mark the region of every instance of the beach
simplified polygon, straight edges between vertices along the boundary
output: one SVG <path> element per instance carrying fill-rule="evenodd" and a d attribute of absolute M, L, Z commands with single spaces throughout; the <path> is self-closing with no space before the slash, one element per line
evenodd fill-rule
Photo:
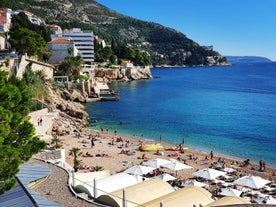
<path fill-rule="evenodd" d="M 234 160 L 216 155 L 215 150 L 213 153 L 213 160 L 210 156 L 210 152 L 206 152 L 188 149 L 181 153 L 177 151 L 173 151 L 161 150 L 158 156 L 155 151 L 144 152 L 139 150 L 139 146 L 143 141 L 143 144 L 153 144 L 153 141 L 148 141 L 132 138 L 134 137 L 120 136 L 119 132 L 116 135 L 112 132 L 94 132 L 88 129 L 83 129 L 80 136 L 76 136 L 76 134 L 72 134 L 59 137 L 62 143 L 62 148 L 64 148 L 66 152 L 66 162 L 72 166 L 73 166 L 73 157 L 69 154 L 71 149 L 75 147 L 79 148 L 81 153 L 78 158 L 81 162 L 81 167 L 78 172 L 86 172 L 93 171 L 94 166 L 99 166 L 105 170 L 109 170 L 111 175 L 123 171 L 132 166 L 142 164 L 144 161 L 157 158 L 168 159 L 175 159 L 194 168 L 183 170 L 177 172 L 177 177 L 180 179 L 188 179 L 193 177 L 192 173 L 198 170 L 209 167 L 214 167 L 214 163 L 221 162 L 225 163 L 224 167 L 231 167 L 237 170 L 240 176 L 243 175 L 253 175 L 274 181 L 276 180 L 275 169 L 270 167 L 265 167 L 264 173 L 259 171 L 259 165 L 255 163 L 250 163 L 246 166 L 242 166 L 244 165 L 243 161 Z M 176 172 L 164 168 L 161 170 L 176 176 Z M 165 148 L 176 147 L 166 143 L 161 143 Z M 93 136 L 94 147 L 91 144 L 91 140 Z M 122 153 L 122 151 L 127 151 L 129 154 Z M 142 159 L 143 154 L 146 158 Z"/>

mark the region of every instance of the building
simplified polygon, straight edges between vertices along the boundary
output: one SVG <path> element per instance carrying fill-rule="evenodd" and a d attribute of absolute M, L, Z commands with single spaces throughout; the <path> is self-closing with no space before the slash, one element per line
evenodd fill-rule
<path fill-rule="evenodd" d="M 70 55 L 69 52 L 71 47 L 72 49 L 71 51 L 73 56 L 77 56 L 78 51 L 74 45 L 73 41 L 71 41 L 67 39 L 55 39 L 47 43 L 49 50 L 52 51 L 52 55 L 49 60 L 48 63 L 53 65 L 57 65 L 61 64 L 65 57 L 69 56 Z"/>
<path fill-rule="evenodd" d="M 11 20 L 12 10 L 7 8 L 5 9 L 1 9 L 0 12 L 0 31 L 3 32 L 8 32 L 11 24 Z"/>
<path fill-rule="evenodd" d="M 49 25 L 46 26 L 50 29 L 51 33 L 57 35 L 58 34 L 62 34 L 62 30 L 60 26 L 53 24 Z"/>
<path fill-rule="evenodd" d="M 83 31 L 79 28 L 74 28 L 71 30 L 65 30 L 60 34 L 52 35 L 52 40 L 59 39 L 65 39 L 69 40 L 73 42 L 74 46 L 77 50 L 77 55 L 81 56 L 84 62 L 84 67 L 87 68 L 92 68 L 92 66 L 94 62 L 94 35 L 92 31 Z"/>

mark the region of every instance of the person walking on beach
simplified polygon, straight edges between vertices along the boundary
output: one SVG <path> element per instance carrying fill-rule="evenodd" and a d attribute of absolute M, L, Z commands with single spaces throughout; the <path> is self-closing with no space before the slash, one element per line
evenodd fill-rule
<path fill-rule="evenodd" d="M 213 160 L 213 151 L 211 151 L 210 154 L 210 159 Z"/>
<path fill-rule="evenodd" d="M 94 137 L 92 137 L 91 142 L 91 147 L 92 149 L 95 145 L 94 141 Z"/>

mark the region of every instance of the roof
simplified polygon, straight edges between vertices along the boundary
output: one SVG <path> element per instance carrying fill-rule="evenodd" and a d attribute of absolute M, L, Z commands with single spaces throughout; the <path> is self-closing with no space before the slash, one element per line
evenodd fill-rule
<path fill-rule="evenodd" d="M 55 39 L 53 40 L 47 43 L 50 44 L 71 44 L 71 41 L 67 39 Z"/>
<path fill-rule="evenodd" d="M 173 187 L 171 185 L 164 181 L 160 179 L 149 179 L 149 180 L 124 188 L 127 202 L 127 206 L 130 207 L 140 206 L 144 203 L 148 202 L 159 197 L 161 197 L 167 194 L 171 193 L 175 191 Z M 118 207 L 122 206 L 123 190 L 124 189 L 121 189 L 111 193 L 97 197 L 97 202 L 104 204 L 109 206 Z"/>
<path fill-rule="evenodd" d="M 229 205 L 238 204 L 250 204 L 250 202 L 249 201 L 244 199 L 240 197 L 234 196 L 225 196 L 227 197 L 223 197 L 207 205 L 208 207 L 211 206 Z"/>
<path fill-rule="evenodd" d="M 98 179 L 94 180 L 96 181 L 96 186 L 97 190 L 96 197 L 108 193 L 127 187 L 131 185 L 137 184 L 139 181 L 133 176 L 123 172 L 122 173 L 114 174 L 114 175 Z M 89 196 L 94 197 L 94 181 L 90 181 L 92 182 L 81 183 L 76 185 L 75 188 L 82 192 L 86 192 Z"/>
<path fill-rule="evenodd" d="M 204 206 L 210 203 L 211 202 L 213 202 L 212 195 L 210 192 L 200 187 L 194 186 L 189 186 L 176 191 L 148 202 L 147 203 L 143 203 L 143 206 L 152 207 L 159 207 L 162 201 L 165 207 L 170 207 L 183 206 L 184 203 L 186 207 L 193 207 L 194 205 L 199 206 L 200 204 Z"/>
<path fill-rule="evenodd" d="M 45 207 L 49 206 L 54 207 L 59 207 L 60 205 L 54 202 L 50 201 L 45 198 L 38 195 L 33 191 L 29 188 L 29 183 L 33 181 L 37 180 L 49 175 L 52 171 L 47 167 L 42 165 L 30 164 L 24 164 L 20 166 L 20 171 L 16 176 L 18 182 L 15 188 L 12 189 L 1 195 L 0 196 L 0 205 L 1 207 L 10 206 L 16 207 L 27 206 L 41 206 Z"/>

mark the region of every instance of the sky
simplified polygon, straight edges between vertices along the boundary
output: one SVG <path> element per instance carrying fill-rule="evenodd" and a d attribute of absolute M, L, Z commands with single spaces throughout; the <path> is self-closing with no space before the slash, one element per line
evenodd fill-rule
<path fill-rule="evenodd" d="M 259 56 L 266 57 L 276 62 L 276 0 L 97 0 L 97 2 L 119 13 L 141 20 L 158 23 L 164 26 L 169 27 L 181 32 L 194 41 L 202 45 L 213 45 L 214 50 L 225 56 L 229 55 L 234 56 Z"/>

